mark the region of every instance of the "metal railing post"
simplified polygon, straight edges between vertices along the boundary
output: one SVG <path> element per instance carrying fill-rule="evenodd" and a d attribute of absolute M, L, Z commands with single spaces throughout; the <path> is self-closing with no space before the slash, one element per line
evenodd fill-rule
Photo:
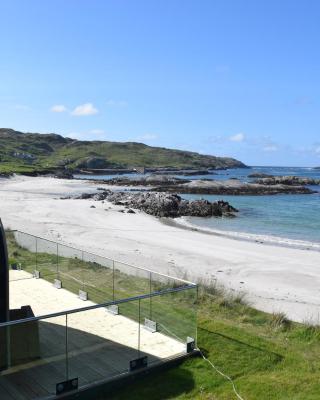
<path fill-rule="evenodd" d="M 140 336 L 141 322 L 140 324 L 141 312 L 141 299 L 139 299 L 138 303 L 139 307 L 138 314 L 138 358 L 140 358 L 140 340 L 141 340 Z"/>
<path fill-rule="evenodd" d="M 84 267 L 83 263 L 84 265 L 84 251 L 82 251 L 81 253 L 82 261 L 81 259 L 82 263 L 82 264 L 81 268 L 82 266 L 81 272 L 82 270 L 81 276 L 82 274 L 82 289 L 84 292 L 85 288 L 85 278 Z"/>
<path fill-rule="evenodd" d="M 38 239 L 36 236 L 35 247 L 35 257 L 36 271 L 38 271 Z"/>
<path fill-rule="evenodd" d="M 150 295 L 149 304 L 149 319 L 152 320 L 152 298 Z M 152 274 L 150 271 L 149 287 L 149 293 L 151 296 L 152 290 Z"/>
<path fill-rule="evenodd" d="M 58 280 L 60 280 L 59 262 L 59 245 L 57 242 L 56 251 L 56 275 Z"/>
<path fill-rule="evenodd" d="M 70 380 L 69 379 L 69 367 L 68 350 L 68 314 L 65 315 L 66 319 L 65 323 L 66 323 L 65 340 L 65 346 L 66 364 L 66 381 Z"/>
<path fill-rule="evenodd" d="M 197 284 L 195 293 L 196 291 L 195 311 L 195 342 L 197 346 L 198 340 L 198 305 L 199 291 L 199 287 Z"/>
<path fill-rule="evenodd" d="M 114 302 L 115 298 L 115 273 L 114 260 L 112 260 L 112 266 L 113 264 L 112 268 L 113 270 L 112 277 L 112 299 Z"/>

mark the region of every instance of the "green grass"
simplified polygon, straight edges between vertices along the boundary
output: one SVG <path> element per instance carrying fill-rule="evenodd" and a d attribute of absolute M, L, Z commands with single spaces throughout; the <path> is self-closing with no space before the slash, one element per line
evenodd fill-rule
<path fill-rule="evenodd" d="M 232 378 L 242 397 L 247 400 L 315 400 L 320 398 L 320 384 L 319 380 L 320 364 L 320 327 L 289 322 L 284 315 L 272 315 L 258 311 L 247 305 L 243 297 L 238 298 L 219 288 L 212 289 L 201 288 L 198 307 L 198 344 L 206 356 L 221 370 Z M 236 399 L 230 383 L 214 371 L 209 364 L 199 357 L 188 360 L 176 368 L 145 378 L 126 388 L 99 400 L 124 400 L 129 398 L 133 400 L 144 399 L 161 400 L 170 399 L 229 400 Z"/>
<path fill-rule="evenodd" d="M 194 308 L 198 307 L 198 345 L 209 360 L 233 379 L 238 390 L 245 400 L 318 400 L 320 396 L 320 327 L 306 323 L 302 324 L 291 322 L 283 313 L 269 314 L 256 310 L 248 305 L 244 295 L 231 293 L 214 284 L 201 284 L 197 304 L 192 293 L 181 292 L 179 296 L 164 296 L 153 300 L 152 309 L 154 319 L 161 322 L 182 338 L 191 331 L 194 325 Z M 236 399 L 230 383 L 218 374 L 202 358 L 193 358 L 186 361 L 178 367 L 146 377 L 129 386 L 95 400 L 136 400 L 140 399 L 165 400 L 170 399 L 229 400 Z M 64 272 L 79 278 L 81 273 L 86 272 L 88 281 L 94 288 L 90 296 L 98 302 L 103 298 L 109 298 L 111 292 L 110 281 L 97 264 L 61 257 L 59 261 L 63 267 Z M 119 287 L 118 295 L 124 297 L 137 293 L 141 294 L 150 290 L 149 279 L 129 276 L 118 269 L 116 276 L 116 283 Z M 8 234 L 9 253 L 11 262 L 21 262 L 30 272 L 34 265 L 34 254 L 18 246 L 12 234 Z M 37 263 L 42 266 L 43 278 L 53 280 L 52 267 L 57 260 L 55 255 L 39 253 Z M 132 319 L 137 319 L 138 304 L 136 303 L 120 310 Z M 150 309 L 149 299 L 141 302 L 142 318 L 149 315 Z M 77 292 L 78 288 L 73 279 L 66 280 L 67 276 L 62 279 L 69 290 Z M 166 284 L 154 281 L 154 289 L 161 289 Z"/>

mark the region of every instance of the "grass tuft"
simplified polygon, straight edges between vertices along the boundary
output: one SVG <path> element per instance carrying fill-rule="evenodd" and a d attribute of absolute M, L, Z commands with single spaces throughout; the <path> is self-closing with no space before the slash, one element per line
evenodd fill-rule
<path fill-rule="evenodd" d="M 284 312 L 278 312 L 271 314 L 271 316 L 270 325 L 272 329 L 277 330 L 287 331 L 291 329 L 292 325 L 292 322 L 289 320 Z"/>

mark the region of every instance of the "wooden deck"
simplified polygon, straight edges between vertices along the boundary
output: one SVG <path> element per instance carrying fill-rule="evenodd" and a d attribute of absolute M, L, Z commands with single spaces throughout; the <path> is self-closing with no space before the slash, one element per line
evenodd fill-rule
<path fill-rule="evenodd" d="M 163 363 L 168 359 L 185 353 L 185 345 L 178 341 L 159 332 L 152 333 L 141 327 L 140 332 L 140 353 L 138 350 L 139 324 L 123 315 L 112 315 L 103 308 L 68 315 L 67 320 L 65 316 L 61 316 L 39 321 L 39 352 L 38 356 L 10 368 L 0 373 L 0 400 L 24 400 L 45 398 L 56 393 L 56 384 L 75 377 L 79 377 L 79 387 L 96 383 L 128 372 L 129 361 L 143 355 L 148 355 L 149 364 Z M 94 304 L 88 301 L 84 302 L 74 294 L 63 289 L 56 289 L 48 282 L 41 279 L 35 279 L 25 272 L 21 271 L 11 271 L 10 294 L 10 300 L 11 308 L 19 308 L 24 305 L 30 305 L 37 316 L 85 306 Z"/>

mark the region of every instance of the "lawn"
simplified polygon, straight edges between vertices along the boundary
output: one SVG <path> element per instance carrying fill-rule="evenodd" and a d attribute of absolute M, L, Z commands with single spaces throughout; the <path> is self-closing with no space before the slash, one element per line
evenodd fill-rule
<path fill-rule="evenodd" d="M 267 314 L 249 307 L 242 296 L 236 296 L 217 288 L 201 288 L 198 302 L 198 344 L 205 356 L 221 370 L 232 378 L 240 395 L 246 400 L 320 400 L 320 384 L 319 380 L 320 364 L 320 328 L 291 322 L 282 314 Z M 100 400 L 150 399 L 154 400 L 177 399 L 226 400 L 237 399 L 229 382 L 212 369 L 210 365 L 201 358 L 194 358 L 186 361 L 178 367 L 156 375 L 145 378 L 128 387 Z"/>

